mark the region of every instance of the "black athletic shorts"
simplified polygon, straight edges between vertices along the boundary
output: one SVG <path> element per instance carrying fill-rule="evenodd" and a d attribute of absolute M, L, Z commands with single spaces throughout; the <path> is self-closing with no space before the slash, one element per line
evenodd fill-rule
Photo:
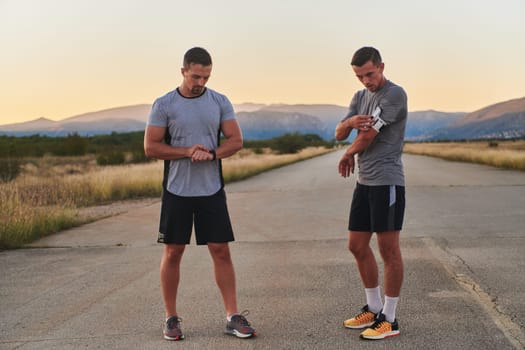
<path fill-rule="evenodd" d="M 158 243 L 173 244 L 189 244 L 193 225 L 195 230 L 196 243 L 199 245 L 204 245 L 208 243 L 221 243 L 234 241 L 233 231 L 226 203 L 226 195 L 223 188 L 215 194 L 210 196 L 194 197 L 184 197 L 175 195 L 165 190 L 163 191 L 162 198 Z"/>
<path fill-rule="evenodd" d="M 405 186 L 368 186 L 357 183 L 354 191 L 349 218 L 348 230 L 352 231 L 375 232 L 394 231 L 401 231 L 403 222 L 405 206 Z"/>

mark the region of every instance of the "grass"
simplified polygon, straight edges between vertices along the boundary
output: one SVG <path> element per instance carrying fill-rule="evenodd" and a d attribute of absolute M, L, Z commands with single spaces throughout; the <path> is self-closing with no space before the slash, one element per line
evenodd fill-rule
<path fill-rule="evenodd" d="M 322 147 L 310 147 L 302 150 L 298 153 L 294 154 L 285 154 L 279 155 L 271 153 L 267 150 L 261 154 L 255 155 L 249 150 L 244 150 L 238 153 L 234 156 L 223 160 L 223 170 L 225 182 L 229 182 L 242 180 L 262 172 L 280 167 L 289 164 L 311 158 L 333 150 Z"/>
<path fill-rule="evenodd" d="M 101 167 L 96 165 L 95 156 L 81 157 L 45 157 L 25 160 L 22 173 L 17 179 L 8 183 L 0 183 L 0 250 L 17 248 L 44 236 L 91 221 L 93 217 L 79 215 L 79 209 L 108 203 L 120 200 L 159 197 L 161 192 L 162 170 L 163 162 L 159 161 L 143 164 Z M 404 149 L 406 153 L 437 157 L 449 160 L 484 164 L 507 169 L 525 170 L 525 140 L 516 141 L 417 143 L 406 143 Z M 288 164 L 317 156 L 332 150 L 321 148 L 305 148 L 297 154 L 276 155 L 266 150 L 260 155 L 246 149 L 223 161 L 223 175 L 227 183 L 244 179 L 262 172 Z"/>
<path fill-rule="evenodd" d="M 92 156 L 81 157 L 47 157 L 35 159 L 28 159 L 22 170 L 22 174 L 15 180 L 8 183 L 0 183 L 0 250 L 18 248 L 37 239 L 56 232 L 92 221 L 93 217 L 79 215 L 80 208 L 105 204 L 115 201 L 130 199 L 160 197 L 163 165 L 162 161 L 129 165 L 99 167 Z M 303 149 L 300 153 L 279 155 L 266 151 L 261 154 L 256 154 L 249 150 L 243 150 L 234 156 L 223 161 L 223 173 L 225 182 L 237 181 L 277 167 L 317 156 L 332 150 L 320 147 Z"/>
<path fill-rule="evenodd" d="M 500 168 L 525 171 L 525 140 L 517 140 L 515 141 L 486 141 L 464 142 L 446 142 L 424 143 L 405 143 L 404 150 L 405 153 L 436 157 L 448 160 L 474 163 L 488 165 Z"/>

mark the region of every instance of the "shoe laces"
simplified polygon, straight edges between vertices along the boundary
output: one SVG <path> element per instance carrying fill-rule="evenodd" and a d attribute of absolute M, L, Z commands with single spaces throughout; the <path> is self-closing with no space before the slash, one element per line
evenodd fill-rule
<path fill-rule="evenodd" d="M 382 330 L 386 330 L 389 328 L 391 328 L 391 323 L 387 321 L 384 317 L 379 317 L 381 318 L 376 319 L 375 323 L 369 328 L 371 328 L 377 331 Z"/>
<path fill-rule="evenodd" d="M 355 317 L 357 319 L 355 320 L 360 320 L 364 318 L 370 313 L 372 312 L 369 311 L 364 311 L 362 312 Z"/>
<path fill-rule="evenodd" d="M 168 319 L 166 322 L 168 328 L 170 329 L 179 328 L 182 321 L 182 319 L 177 316 L 173 316 L 169 318 Z"/>
<path fill-rule="evenodd" d="M 390 323 L 387 321 L 380 321 L 373 325 L 371 328 L 378 331 L 382 330 L 386 330 L 385 331 L 390 328 Z"/>
<path fill-rule="evenodd" d="M 249 311 L 248 310 L 244 310 L 243 312 L 239 314 L 232 317 L 233 320 L 233 317 L 236 317 L 241 325 L 242 326 L 250 326 L 250 324 L 246 318 L 246 317 L 249 313 Z"/>

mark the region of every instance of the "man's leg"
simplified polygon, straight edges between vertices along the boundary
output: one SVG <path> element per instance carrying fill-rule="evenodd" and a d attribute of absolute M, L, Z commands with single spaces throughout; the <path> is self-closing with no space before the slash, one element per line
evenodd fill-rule
<path fill-rule="evenodd" d="M 176 304 L 177 293 L 180 277 L 180 262 L 185 249 L 185 245 L 171 244 L 165 244 L 163 255 L 161 261 L 160 270 L 161 284 L 166 315 L 166 318 L 177 315 Z"/>
<path fill-rule="evenodd" d="M 378 278 L 378 269 L 376 260 L 372 250 L 369 244 L 372 236 L 371 232 L 350 231 L 349 240 L 349 249 L 353 254 L 356 260 L 362 281 L 365 288 L 368 312 L 369 311 L 376 314 L 383 308 Z"/>
<path fill-rule="evenodd" d="M 380 253 L 384 262 L 385 294 L 391 297 L 397 297 L 399 296 L 403 280 L 403 265 L 401 252 L 399 242 L 400 231 L 385 231 L 377 234 L 378 240 L 378 245 Z"/>
<path fill-rule="evenodd" d="M 372 234 L 372 232 L 350 231 L 349 236 L 349 249 L 354 256 L 357 262 L 358 268 L 365 290 L 367 304 L 358 315 L 343 322 L 346 328 L 361 329 L 372 325 L 375 321 L 375 317 L 383 307 L 378 279 L 378 269 L 375 257 L 372 250 L 369 245 Z"/>
<path fill-rule="evenodd" d="M 208 243 L 208 247 L 213 261 L 216 282 L 222 295 L 224 305 L 226 310 L 227 316 L 238 312 L 237 306 L 235 274 L 228 243 Z"/>
<path fill-rule="evenodd" d="M 399 231 L 385 231 L 377 234 L 380 253 L 383 259 L 385 268 L 384 272 L 385 282 L 385 303 L 381 314 L 377 315 L 376 322 L 369 328 L 364 331 L 360 334 L 361 338 L 377 340 L 399 335 L 399 327 L 395 316 L 395 312 L 403 278 L 403 267 L 399 243 Z"/>
<path fill-rule="evenodd" d="M 381 256 L 384 262 L 385 294 L 385 303 L 383 313 L 389 322 L 395 322 L 395 313 L 403 280 L 403 265 L 399 242 L 400 231 L 386 231 L 378 234 L 378 244 Z"/>
<path fill-rule="evenodd" d="M 235 274 L 228 243 L 208 243 L 208 248 L 212 257 L 216 281 L 222 295 L 227 315 L 227 323 L 225 333 L 229 335 L 233 335 L 242 338 L 250 338 L 256 336 L 255 329 L 250 324 L 245 317 L 246 314 L 239 314 L 237 309 L 236 288 Z"/>
<path fill-rule="evenodd" d="M 355 258 L 357 263 L 359 272 L 365 288 L 373 288 L 378 287 L 378 269 L 376 260 L 372 250 L 369 244 L 372 236 L 371 232 L 350 231 L 349 236 L 349 243 L 348 248 Z"/>

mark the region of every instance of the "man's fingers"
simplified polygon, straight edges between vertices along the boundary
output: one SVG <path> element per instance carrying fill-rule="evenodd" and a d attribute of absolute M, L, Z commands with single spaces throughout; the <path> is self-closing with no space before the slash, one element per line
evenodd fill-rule
<path fill-rule="evenodd" d="M 213 157 L 208 151 L 204 150 L 198 150 L 194 152 L 191 158 L 192 162 L 201 161 L 208 161 L 212 159 Z"/>
<path fill-rule="evenodd" d="M 345 178 L 349 176 L 349 169 L 348 165 L 345 160 L 341 160 L 338 166 L 338 170 L 340 175 Z"/>

